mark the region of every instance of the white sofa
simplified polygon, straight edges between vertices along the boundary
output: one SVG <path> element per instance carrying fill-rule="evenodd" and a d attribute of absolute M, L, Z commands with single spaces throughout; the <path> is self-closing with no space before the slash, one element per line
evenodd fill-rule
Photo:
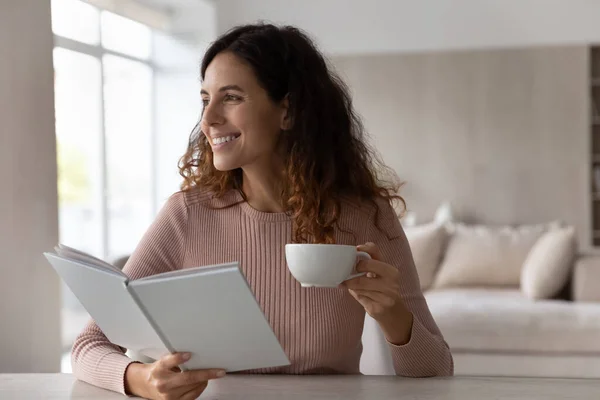
<path fill-rule="evenodd" d="M 553 240 L 551 231 L 562 228 L 563 238 L 573 234 L 558 223 L 525 227 L 491 227 L 444 224 L 405 228 L 412 250 L 424 293 L 431 311 L 453 354 L 456 375 L 567 377 L 600 378 L 600 256 L 578 254 L 572 242 Z M 382 334 L 374 320 L 367 316 L 363 336 L 362 373 L 390 375 L 394 373 L 388 349 Z M 480 274 L 483 269 L 499 269 L 503 271 L 490 271 L 489 275 Z M 428 229 L 430 234 L 421 234 Z"/>

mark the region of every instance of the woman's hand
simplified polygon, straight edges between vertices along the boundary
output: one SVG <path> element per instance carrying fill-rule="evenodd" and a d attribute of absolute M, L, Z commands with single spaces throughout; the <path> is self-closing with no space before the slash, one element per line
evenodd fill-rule
<path fill-rule="evenodd" d="M 348 289 L 350 293 L 364 308 L 367 313 L 378 322 L 388 341 L 394 344 L 400 345 L 405 344 L 409 341 L 412 328 L 412 315 L 405 306 L 401 298 L 400 287 L 400 275 L 398 269 L 393 266 L 382 261 L 380 251 L 374 243 L 357 246 L 357 250 L 366 252 L 371 256 L 372 260 L 361 260 L 356 267 L 357 272 L 364 272 L 368 274 L 343 282 L 340 286 Z"/>
<path fill-rule="evenodd" d="M 216 369 L 204 370 L 194 370 L 182 372 L 178 367 L 189 359 L 185 353 L 173 353 L 165 356 L 151 364 L 132 363 L 128 367 L 125 374 L 125 385 L 126 393 L 137 396 L 155 400 L 192 400 L 201 395 L 206 388 L 209 380 L 219 378 L 225 375 L 225 371 Z"/>

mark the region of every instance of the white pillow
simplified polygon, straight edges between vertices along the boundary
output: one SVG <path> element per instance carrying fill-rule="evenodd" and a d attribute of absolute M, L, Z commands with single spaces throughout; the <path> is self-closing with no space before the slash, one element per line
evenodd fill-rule
<path fill-rule="evenodd" d="M 416 218 L 416 213 L 412 211 L 407 211 L 404 216 L 400 219 L 400 222 L 404 229 L 405 228 L 410 227 L 414 227 L 417 225 Z"/>
<path fill-rule="evenodd" d="M 430 287 L 433 281 L 440 262 L 446 239 L 446 231 L 442 225 L 434 223 L 427 224 L 404 228 L 411 250 L 419 278 L 422 291 Z"/>
<path fill-rule="evenodd" d="M 434 221 L 440 224 L 444 224 L 451 223 L 455 221 L 454 212 L 450 203 L 450 202 L 446 201 L 441 204 L 435 212 Z"/>
<path fill-rule="evenodd" d="M 469 287 L 508 286 L 519 287 L 522 265 L 531 249 L 548 227 L 544 225 L 525 225 L 516 227 L 502 226 L 467 225 L 458 223 L 448 225 L 450 236 L 445 255 L 434 282 L 433 288 L 450 287 Z"/>
<path fill-rule="evenodd" d="M 531 299 L 549 299 L 556 295 L 564 286 L 567 282 L 576 256 L 577 246 L 575 231 L 573 226 L 549 230 L 538 240 L 531 250 L 523 266 L 521 277 L 521 289 L 525 296 Z"/>

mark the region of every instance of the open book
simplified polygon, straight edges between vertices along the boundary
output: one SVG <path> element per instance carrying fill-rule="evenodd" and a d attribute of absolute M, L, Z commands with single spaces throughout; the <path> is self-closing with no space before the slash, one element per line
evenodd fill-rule
<path fill-rule="evenodd" d="M 179 367 L 183 370 L 213 368 L 222 368 L 229 372 L 289 365 L 289 360 L 264 316 L 237 263 L 232 263 L 192 268 L 158 274 L 135 280 L 131 280 L 119 269 L 106 262 L 80 251 L 60 244 L 53 253 L 44 253 L 45 257 L 112 343 L 155 359 L 172 352 L 192 352 L 192 359 Z"/>

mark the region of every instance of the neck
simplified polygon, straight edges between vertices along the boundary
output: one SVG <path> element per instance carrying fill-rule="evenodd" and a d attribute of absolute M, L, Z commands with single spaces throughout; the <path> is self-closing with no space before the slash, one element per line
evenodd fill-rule
<path fill-rule="evenodd" d="M 243 175 L 242 188 L 249 205 L 256 210 L 263 212 L 270 212 L 275 213 L 285 211 L 280 201 L 280 188 L 281 178 L 280 169 L 273 165 L 267 167 L 261 168 L 243 168 Z"/>

